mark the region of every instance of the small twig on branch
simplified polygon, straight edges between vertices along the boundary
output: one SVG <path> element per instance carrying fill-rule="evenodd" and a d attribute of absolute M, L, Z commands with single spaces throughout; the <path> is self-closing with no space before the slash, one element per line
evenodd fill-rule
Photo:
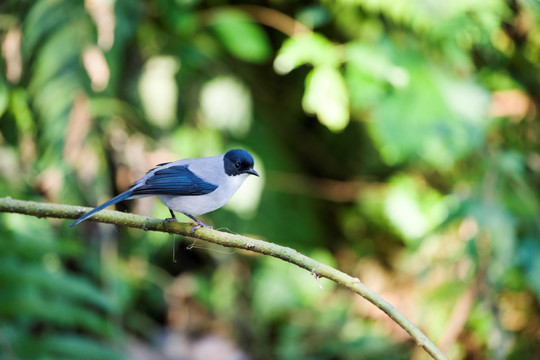
<path fill-rule="evenodd" d="M 191 237 L 228 247 L 243 249 L 278 258 L 296 265 L 308 271 L 318 277 L 324 277 L 346 287 L 360 295 L 383 311 L 406 331 L 407 331 L 416 342 L 420 346 L 436 360 L 448 359 L 428 338 L 391 304 L 366 286 L 358 279 L 331 267 L 320 263 L 290 248 L 244 236 L 226 233 L 206 228 L 199 228 L 193 236 L 189 235 L 193 224 L 172 222 L 165 224 L 159 219 L 114 211 L 103 210 L 89 220 L 93 221 L 125 226 L 142 229 L 146 231 L 156 231 L 163 232 Z M 48 217 L 76 219 L 91 208 L 58 204 L 51 204 L 28 201 L 22 201 L 5 197 L 0 199 L 0 212 L 6 212 L 17 213 L 35 216 L 39 218 Z"/>

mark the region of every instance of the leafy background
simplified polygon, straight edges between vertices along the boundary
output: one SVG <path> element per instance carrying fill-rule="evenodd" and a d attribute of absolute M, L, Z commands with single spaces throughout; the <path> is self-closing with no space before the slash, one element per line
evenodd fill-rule
<path fill-rule="evenodd" d="M 538 100 L 540 95 L 540 3 L 534 0 L 436 1 L 343 0 L 314 2 L 277 0 L 247 3 L 193 0 L 132 1 L 128 0 L 4 0 L 0 5 L 0 195 L 23 199 L 93 206 L 122 191 L 156 163 L 188 157 L 214 155 L 238 146 L 253 152 L 261 179 L 249 179 L 228 206 L 203 218 L 219 229 L 248 234 L 291 247 L 358 277 L 398 307 L 453 359 L 531 359 L 540 357 L 540 224 L 538 196 L 540 169 Z M 0 214 L 0 358 L 15 359 L 419 359 L 427 357 L 386 316 L 360 298 L 323 280 L 321 291 L 310 274 L 280 261 L 171 236 L 142 232 L 88 222 L 72 229 L 67 221 Z M 118 204 L 120 210 L 164 218 L 168 210 L 152 198 Z"/>

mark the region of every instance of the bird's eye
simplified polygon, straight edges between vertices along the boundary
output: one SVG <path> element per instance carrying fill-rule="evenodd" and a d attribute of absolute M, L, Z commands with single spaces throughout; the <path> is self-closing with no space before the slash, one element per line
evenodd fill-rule
<path fill-rule="evenodd" d="M 241 164 L 238 162 L 236 162 L 235 165 L 236 168 L 239 169 L 240 169 Z"/>

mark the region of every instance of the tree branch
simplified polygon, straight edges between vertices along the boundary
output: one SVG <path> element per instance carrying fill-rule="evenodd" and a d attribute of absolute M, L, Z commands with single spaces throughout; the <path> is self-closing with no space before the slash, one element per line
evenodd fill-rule
<path fill-rule="evenodd" d="M 309 271 L 317 277 L 324 277 L 344 286 L 363 297 L 383 311 L 406 331 L 410 334 L 417 344 L 421 347 L 435 359 L 439 360 L 448 358 L 428 338 L 391 304 L 366 286 L 358 279 L 331 267 L 320 263 L 290 248 L 244 236 L 231 234 L 204 228 L 198 229 L 193 236 L 189 235 L 193 224 L 172 222 L 164 224 L 162 220 L 154 218 L 149 218 L 133 214 L 103 210 L 88 220 L 93 221 L 125 226 L 142 229 L 146 231 L 156 231 L 193 237 L 202 240 L 228 247 L 243 249 L 278 258 L 296 265 Z M 16 200 L 9 197 L 0 198 L 0 212 L 18 213 L 35 216 L 39 218 L 46 217 L 76 219 L 92 208 L 57 204 L 53 204 Z"/>

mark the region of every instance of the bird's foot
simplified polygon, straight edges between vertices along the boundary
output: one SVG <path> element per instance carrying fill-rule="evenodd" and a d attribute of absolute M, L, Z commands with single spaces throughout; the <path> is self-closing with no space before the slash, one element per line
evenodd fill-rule
<path fill-rule="evenodd" d="M 190 231 L 190 235 L 192 235 L 193 236 L 196 230 L 202 227 L 203 228 L 213 229 L 213 226 L 208 225 L 204 224 L 197 224 L 199 225 L 194 225 Z"/>
<path fill-rule="evenodd" d="M 171 216 L 171 218 L 167 218 L 163 220 L 163 225 L 164 225 L 170 222 L 178 222 L 178 221 L 174 213 L 171 209 L 169 209 Z"/>
<path fill-rule="evenodd" d="M 197 224 L 192 227 L 189 234 L 193 236 L 196 230 L 202 227 L 203 228 L 213 229 L 213 226 L 207 225 L 203 222 L 200 220 L 189 214 L 184 213 L 184 214 L 196 222 Z"/>
<path fill-rule="evenodd" d="M 178 222 L 178 221 L 175 217 L 173 218 L 167 218 L 163 220 L 163 223 L 164 225 L 170 222 Z"/>

